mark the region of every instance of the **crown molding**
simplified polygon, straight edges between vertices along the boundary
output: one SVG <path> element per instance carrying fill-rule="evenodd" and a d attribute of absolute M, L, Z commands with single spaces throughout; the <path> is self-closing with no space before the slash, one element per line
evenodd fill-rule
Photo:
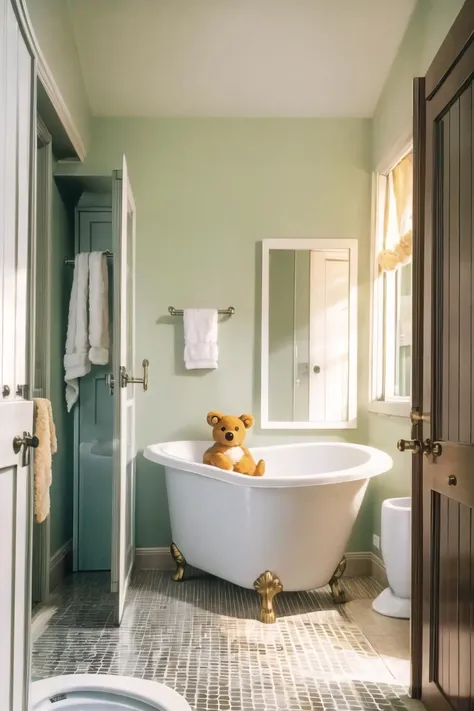
<path fill-rule="evenodd" d="M 80 161 L 84 161 L 86 154 L 86 148 L 82 137 L 66 104 L 38 42 L 27 8 L 26 0 L 10 0 L 17 15 L 24 38 L 36 60 L 36 73 L 75 151 Z"/>

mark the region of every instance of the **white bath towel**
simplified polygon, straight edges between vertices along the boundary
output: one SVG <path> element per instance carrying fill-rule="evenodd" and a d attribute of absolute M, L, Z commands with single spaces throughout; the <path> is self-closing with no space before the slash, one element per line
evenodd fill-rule
<path fill-rule="evenodd" d="M 103 252 L 90 252 L 89 259 L 89 342 L 90 346 L 89 359 L 92 364 L 105 365 L 109 363 L 109 317 L 108 270 L 106 256 Z"/>
<path fill-rule="evenodd" d="M 214 369 L 218 367 L 218 314 L 217 310 L 209 309 L 184 309 L 184 332 L 185 342 L 184 357 L 186 369 Z"/>
<path fill-rule="evenodd" d="M 52 456 L 57 450 L 57 443 L 55 427 L 52 412 L 51 402 L 44 398 L 35 398 L 35 434 L 39 440 L 39 444 L 34 453 L 34 506 L 35 518 L 38 523 L 42 523 L 48 516 L 50 512 L 50 488 L 52 481 Z"/>
<path fill-rule="evenodd" d="M 78 378 L 83 376 L 90 372 L 91 366 L 89 358 L 88 313 L 88 288 L 89 266 L 89 253 L 78 253 L 75 258 L 74 274 L 69 307 L 69 316 L 64 361 L 66 390 L 65 394 L 68 412 L 78 400 L 79 391 Z"/>

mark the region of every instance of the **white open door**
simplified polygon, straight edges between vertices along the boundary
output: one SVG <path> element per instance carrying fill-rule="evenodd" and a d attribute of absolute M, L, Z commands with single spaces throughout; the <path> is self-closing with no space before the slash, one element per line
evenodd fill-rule
<path fill-rule="evenodd" d="M 34 60 L 20 31 L 16 15 L 10 0 L 0 0 L 0 322 L 0 709 L 7 711 L 27 711 L 29 678 L 29 631 L 30 627 L 32 487 L 30 466 L 33 422 L 33 403 L 28 400 L 28 365 L 29 261 L 32 247 L 31 228 L 33 224 L 32 193 L 33 162 L 32 142 L 36 132 L 35 123 Z"/>
<path fill-rule="evenodd" d="M 113 337 L 114 415 L 114 490 L 112 536 L 112 566 L 111 577 L 112 591 L 116 593 L 115 623 L 120 624 L 124 609 L 126 594 L 135 556 L 135 414 L 134 382 L 140 380 L 132 377 L 134 365 L 134 281 L 135 259 L 135 207 L 132 191 L 128 178 L 126 161 L 124 156 L 122 170 L 114 172 L 113 193 L 114 287 Z"/>
<path fill-rule="evenodd" d="M 310 361 L 309 376 L 310 380 L 309 415 L 310 421 L 322 421 L 337 422 L 347 420 L 349 416 L 348 407 L 350 348 L 349 313 L 350 303 L 350 283 L 349 250 L 331 250 L 312 251 L 310 258 Z"/>

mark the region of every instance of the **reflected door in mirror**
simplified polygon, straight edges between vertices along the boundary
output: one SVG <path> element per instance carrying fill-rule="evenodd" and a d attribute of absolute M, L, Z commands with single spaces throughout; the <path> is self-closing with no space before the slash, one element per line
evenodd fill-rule
<path fill-rule="evenodd" d="M 264 242 L 263 264 L 262 361 L 262 426 L 272 428 L 322 428 L 355 426 L 356 408 L 355 393 L 356 381 L 356 242 L 352 240 L 273 240 Z"/>

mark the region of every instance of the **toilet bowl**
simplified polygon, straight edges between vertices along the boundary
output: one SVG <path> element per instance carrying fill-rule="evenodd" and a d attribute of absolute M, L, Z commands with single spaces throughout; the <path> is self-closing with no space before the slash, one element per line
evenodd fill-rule
<path fill-rule="evenodd" d="M 382 504 L 381 525 L 381 548 L 389 586 L 373 602 L 372 607 L 378 613 L 387 616 L 406 619 L 410 618 L 411 599 L 411 497 L 386 499 Z"/>
<path fill-rule="evenodd" d="M 130 677 L 110 675 L 86 675 L 69 675 L 47 678 L 33 683 L 31 689 L 31 711 L 64 711 L 120 711 L 191 711 L 189 704 L 175 691 L 159 683 Z"/>

